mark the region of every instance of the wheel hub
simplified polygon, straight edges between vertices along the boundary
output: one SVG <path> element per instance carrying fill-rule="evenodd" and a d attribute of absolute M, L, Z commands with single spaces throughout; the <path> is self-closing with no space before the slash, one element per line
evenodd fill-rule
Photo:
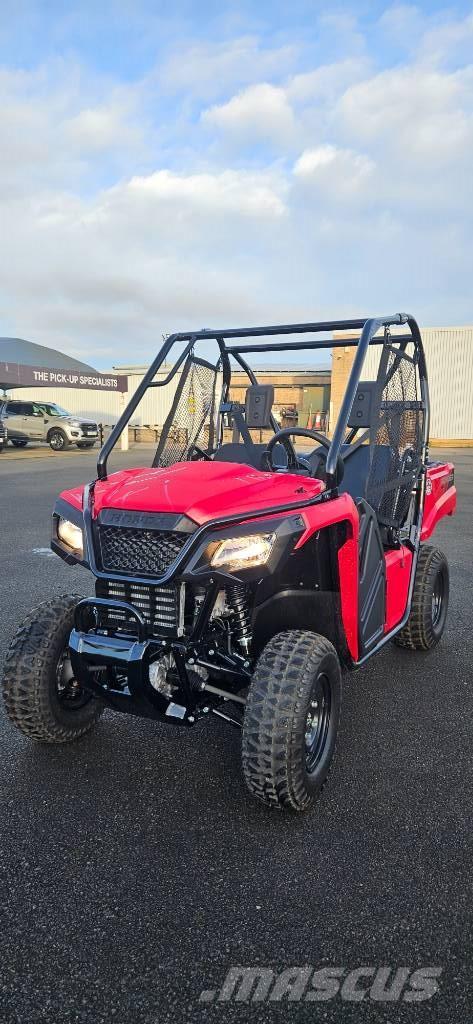
<path fill-rule="evenodd" d="M 66 649 L 63 654 L 58 663 L 56 675 L 56 685 L 57 695 L 60 703 L 64 705 L 69 710 L 76 710 L 84 706 L 91 699 L 91 695 L 85 692 L 74 675 L 68 649 Z"/>
<path fill-rule="evenodd" d="M 309 774 L 315 770 L 323 751 L 330 718 L 330 686 L 326 675 L 321 672 L 314 681 L 311 692 L 307 711 L 305 729 L 305 756 L 306 768 Z"/>
<path fill-rule="evenodd" d="M 432 623 L 435 628 L 438 624 L 442 613 L 444 591 L 442 575 L 438 574 L 435 583 L 432 595 Z"/>

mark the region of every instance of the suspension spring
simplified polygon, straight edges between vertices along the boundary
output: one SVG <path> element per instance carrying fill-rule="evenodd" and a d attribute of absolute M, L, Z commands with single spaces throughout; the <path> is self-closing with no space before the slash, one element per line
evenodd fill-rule
<path fill-rule="evenodd" d="M 239 583 L 228 586 L 226 590 L 228 603 L 232 611 L 233 626 L 235 639 L 236 639 L 246 654 L 248 654 L 250 649 L 252 637 L 251 620 L 251 614 L 248 589 L 244 584 Z"/>

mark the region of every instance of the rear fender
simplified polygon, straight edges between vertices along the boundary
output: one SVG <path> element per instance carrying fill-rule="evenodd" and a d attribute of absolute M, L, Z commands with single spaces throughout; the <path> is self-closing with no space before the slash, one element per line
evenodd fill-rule
<path fill-rule="evenodd" d="M 445 516 L 451 516 L 456 512 L 457 494 L 454 482 L 454 467 L 452 463 L 433 464 L 427 468 L 425 494 L 421 535 L 422 543 L 431 537 L 439 522 Z"/>

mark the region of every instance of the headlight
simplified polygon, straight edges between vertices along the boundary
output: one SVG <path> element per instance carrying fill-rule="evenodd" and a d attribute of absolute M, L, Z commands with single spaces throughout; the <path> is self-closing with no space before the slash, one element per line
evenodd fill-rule
<path fill-rule="evenodd" d="M 81 422 L 76 419 L 70 418 L 69 417 L 67 422 L 68 422 L 70 426 L 77 428 L 81 427 Z"/>
<path fill-rule="evenodd" d="M 58 521 L 57 532 L 59 539 L 66 545 L 74 551 L 82 556 L 83 554 L 83 537 L 82 530 L 77 526 L 68 520 L 61 517 Z"/>
<path fill-rule="evenodd" d="M 264 564 L 268 561 L 276 536 L 273 532 L 269 534 L 259 534 L 227 539 L 219 542 L 211 557 L 210 564 L 215 568 L 226 566 L 231 570 L 235 570 L 254 567 Z"/>

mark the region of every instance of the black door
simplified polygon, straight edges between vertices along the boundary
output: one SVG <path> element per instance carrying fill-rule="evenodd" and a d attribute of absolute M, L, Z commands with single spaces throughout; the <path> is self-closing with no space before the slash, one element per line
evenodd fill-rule
<path fill-rule="evenodd" d="M 384 634 L 386 577 L 384 552 L 379 527 L 375 513 L 368 503 L 363 499 L 357 502 L 360 519 L 359 556 L 359 628 L 360 658 L 374 648 Z"/>

